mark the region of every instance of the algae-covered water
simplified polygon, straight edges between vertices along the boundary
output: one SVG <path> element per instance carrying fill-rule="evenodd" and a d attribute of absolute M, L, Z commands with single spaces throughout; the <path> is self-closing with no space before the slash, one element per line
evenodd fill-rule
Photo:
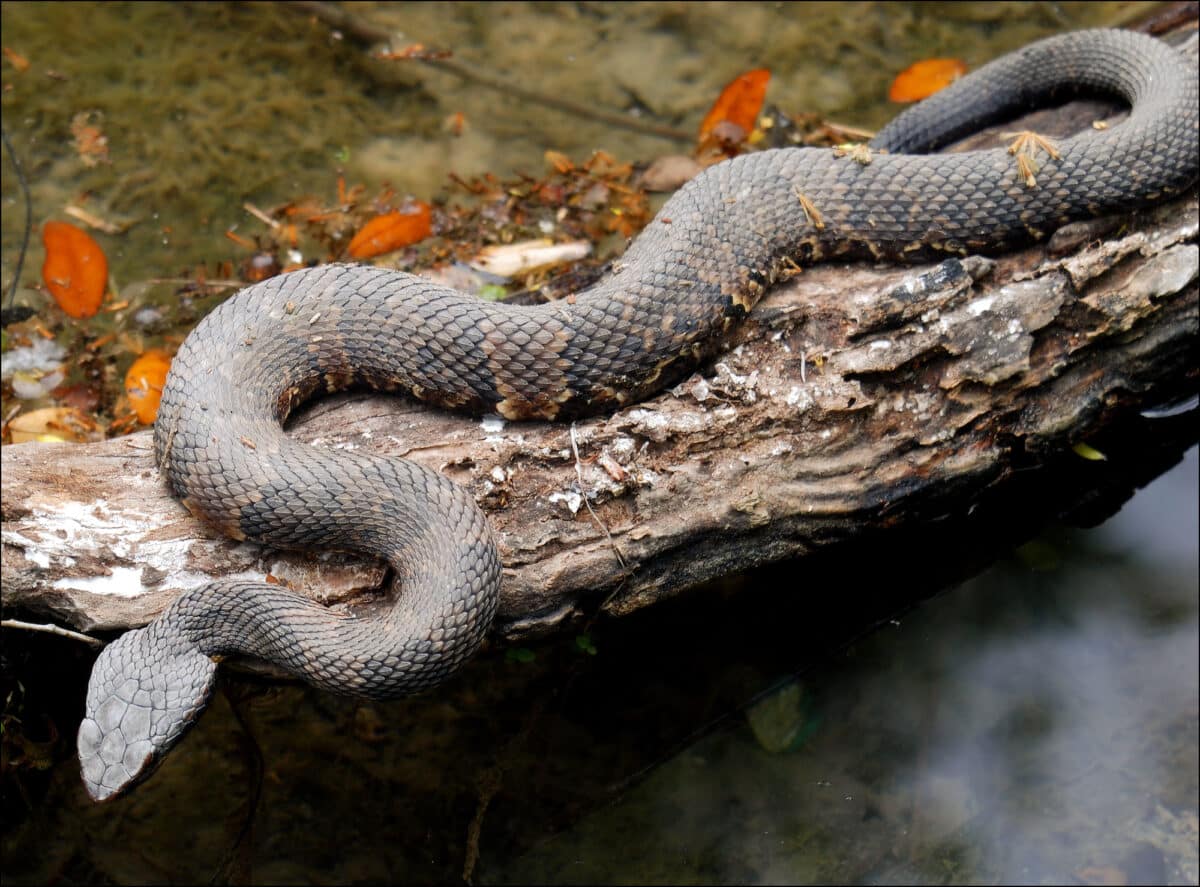
<path fill-rule="evenodd" d="M 647 160 L 688 146 L 555 111 L 414 62 L 379 62 L 360 44 L 284 4 L 190 3 L 5 3 L 2 8 L 4 44 L 30 63 L 22 72 L 5 59 L 0 103 L 7 131 L 31 179 L 35 225 L 62 215 L 71 203 L 128 230 L 116 236 L 97 232 L 118 291 L 135 299 L 169 299 L 174 287 L 143 287 L 146 280 L 174 277 L 242 255 L 225 237 L 226 230 L 253 239 L 263 225 L 242 208 L 246 201 L 265 209 L 312 194 L 332 204 L 339 174 L 375 193 L 383 183 L 426 200 L 448 187 L 448 175 L 541 173 L 548 148 L 581 160 L 600 149 L 626 160 Z M 816 112 L 842 122 L 875 129 L 896 112 L 884 99 L 890 77 L 918 58 L 953 55 L 973 65 L 1055 31 L 1122 20 L 1146 5 L 1112 3 L 994 4 L 847 4 L 361 3 L 353 11 L 396 34 L 394 46 L 444 47 L 471 69 L 552 95 L 693 131 L 725 83 L 752 67 L 772 70 L 769 99 L 792 112 Z M 1 274 L 6 288 L 13 274 L 23 217 L 14 175 L 4 161 Z M 22 277 L 19 301 L 37 306 L 41 246 L 36 237 Z M 96 128 L 106 140 L 106 158 L 81 156 L 72 122 Z"/>
<path fill-rule="evenodd" d="M 25 724 L 37 766 L 4 761 L 2 863 L 5 883 L 383 882 L 582 883 L 866 882 L 1197 883 L 1197 460 L 1195 451 L 1098 530 L 1050 533 L 959 588 L 901 616 L 862 603 L 903 589 L 841 587 L 836 571 L 799 595 L 793 566 L 757 573 L 591 631 L 518 651 L 493 650 L 438 692 L 389 705 L 347 702 L 310 689 L 228 678 L 223 693 L 161 770 L 127 798 L 99 808 L 86 801 L 72 752 L 90 656 L 60 638 L 5 638 L 5 666 L 20 666 L 29 712 L 45 710 L 46 722 Z M 5 4 L 2 43 L 31 63 L 21 72 L 5 61 L 0 108 L 31 182 L 36 225 L 74 204 L 130 227 L 122 234 L 98 234 L 128 308 L 105 318 L 118 331 L 142 305 L 175 299 L 175 286 L 146 284 L 238 256 L 226 230 L 252 237 L 258 224 L 242 203 L 268 207 L 311 193 L 332 201 L 339 178 L 433 198 L 453 174 L 541 172 L 547 148 L 580 158 L 599 148 L 631 161 L 680 150 L 680 144 L 551 110 L 414 63 L 382 70 L 351 40 L 289 6 L 270 4 Z M 1114 3 L 996 4 L 366 4 L 354 11 L 398 33 L 397 44 L 452 48 L 455 59 L 543 92 L 692 131 L 724 83 L 751 67 L 772 69 L 770 100 L 793 112 L 815 111 L 839 122 L 874 129 L 896 111 L 881 98 L 892 75 L 919 58 L 955 55 L 974 65 L 1050 32 L 1126 20 L 1145 5 Z M 1 273 L 11 279 L 22 218 L 15 178 L 4 163 Z M 71 131 L 78 118 L 107 137 L 107 162 L 86 166 Z M 40 247 L 35 237 L 17 300 L 37 307 Z"/>

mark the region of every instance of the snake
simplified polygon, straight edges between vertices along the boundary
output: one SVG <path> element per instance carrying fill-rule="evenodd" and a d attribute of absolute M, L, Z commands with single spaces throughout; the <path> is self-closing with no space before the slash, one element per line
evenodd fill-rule
<path fill-rule="evenodd" d="M 1041 239 L 1068 222 L 1130 211 L 1184 192 L 1197 181 L 1198 99 L 1195 61 L 1152 37 L 1126 31 L 1086 30 L 1045 39 L 985 65 L 896 117 L 858 154 L 800 146 L 747 153 L 712 165 L 675 192 L 603 278 L 569 297 L 537 306 L 487 302 L 407 272 L 360 265 L 328 264 L 286 273 L 249 286 L 213 309 L 186 337 L 171 365 L 154 430 L 155 456 L 170 490 L 194 516 L 230 537 L 281 549 L 340 549 L 384 559 L 393 574 L 384 606 L 335 611 L 279 584 L 231 577 L 183 592 L 149 625 L 124 634 L 104 648 L 93 666 L 77 743 L 84 785 L 95 801 L 115 797 L 147 777 L 200 716 L 212 694 L 219 661 L 235 656 L 261 660 L 328 692 L 375 700 L 414 694 L 443 682 L 470 658 L 487 635 L 500 600 L 501 562 L 495 535 L 471 493 L 440 474 L 406 460 L 308 445 L 287 437 L 282 425 L 294 408 L 320 394 L 355 387 L 406 394 L 441 407 L 509 419 L 561 420 L 611 411 L 654 394 L 703 364 L 773 283 L 809 263 L 839 259 L 912 263 L 950 255 L 1000 252 Z M 1128 118 L 1050 143 L 1034 177 L 1004 147 L 958 153 L 932 153 L 962 137 L 1039 104 L 1096 94 L 1128 104 Z"/>

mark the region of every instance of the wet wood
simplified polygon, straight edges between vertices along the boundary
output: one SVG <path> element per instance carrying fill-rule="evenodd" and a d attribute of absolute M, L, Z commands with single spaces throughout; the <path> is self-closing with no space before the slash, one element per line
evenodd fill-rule
<path fill-rule="evenodd" d="M 457 417 L 394 398 L 353 394 L 317 404 L 294 423 L 293 434 L 318 446 L 405 456 L 444 472 L 472 491 L 500 534 L 505 573 L 499 630 L 511 638 L 549 630 L 597 610 L 625 614 L 717 577 L 842 546 L 913 522 L 965 517 L 977 501 L 1064 457 L 1086 465 L 1071 447 L 1148 422 L 1141 414 L 1198 390 L 1197 197 L 1192 196 L 1136 217 L 1071 227 L 1045 245 L 994 260 L 974 257 L 906 269 L 834 264 L 810 269 L 770 293 L 738 332 L 727 353 L 670 391 L 633 408 L 571 425 Z M 386 584 L 384 568 L 338 555 L 280 553 L 223 539 L 194 520 L 167 492 L 153 463 L 149 431 L 87 445 L 29 443 L 3 448 L 3 577 L 5 607 L 25 609 L 82 630 L 127 628 L 148 622 L 175 595 L 218 575 L 274 576 L 336 606 L 374 595 Z M 1033 496 L 1022 515 L 1031 530 L 1073 503 Z"/>

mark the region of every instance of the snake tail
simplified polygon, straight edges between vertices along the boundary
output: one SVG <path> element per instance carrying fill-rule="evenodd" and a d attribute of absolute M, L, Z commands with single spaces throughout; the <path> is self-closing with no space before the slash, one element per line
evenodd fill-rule
<path fill-rule="evenodd" d="M 86 789 L 96 800 L 114 797 L 151 773 L 208 703 L 218 660 L 231 656 L 258 658 L 332 692 L 382 699 L 419 691 L 444 681 L 474 652 L 488 632 L 499 601 L 501 570 L 496 538 L 470 493 L 412 462 L 299 444 L 282 432 L 291 409 L 318 393 L 354 386 L 405 393 L 444 407 L 517 418 L 561 419 L 615 409 L 659 391 L 717 352 L 729 327 L 750 311 L 769 285 L 797 264 L 848 257 L 907 262 L 1006 249 L 1046 236 L 1066 222 L 1130 210 L 1182 192 L 1197 181 L 1197 63 L 1151 37 L 1120 31 L 1083 31 L 1044 40 L 982 67 L 901 115 L 876 136 L 868 162 L 828 150 L 793 148 L 752 153 L 712 166 L 675 193 L 603 280 L 567 299 L 536 307 L 486 303 L 413 275 L 378 268 L 333 264 L 286 274 L 249 286 L 213 310 L 188 336 L 172 363 L 155 428 L 155 456 L 171 490 L 194 515 L 230 537 L 284 549 L 344 549 L 386 559 L 395 579 L 386 604 L 348 613 L 333 611 L 275 584 L 221 580 L 183 593 L 148 627 L 128 633 L 102 651 L 93 669 L 77 745 Z M 1033 103 L 1100 92 L 1128 103 L 1131 113 L 1119 124 L 1061 139 L 1039 162 L 1034 184 L 1004 148 L 951 154 L 926 153 Z"/>

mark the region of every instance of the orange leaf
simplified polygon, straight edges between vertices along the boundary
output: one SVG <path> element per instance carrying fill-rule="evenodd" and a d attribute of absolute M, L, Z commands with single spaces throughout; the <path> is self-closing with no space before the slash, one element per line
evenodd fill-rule
<path fill-rule="evenodd" d="M 702 122 L 699 132 L 700 141 L 704 141 L 717 125 L 727 122 L 736 125 L 746 134 L 752 132 L 762 106 L 770 76 L 769 69 L 757 69 L 742 74 L 726 85 Z"/>
<path fill-rule="evenodd" d="M 2 49 L 4 55 L 18 72 L 22 73 L 28 69 L 30 65 L 29 61 L 25 57 L 5 45 Z"/>
<path fill-rule="evenodd" d="M 125 390 L 140 423 L 147 425 L 154 424 L 171 359 L 166 353 L 153 348 L 140 356 L 130 367 L 125 377 Z"/>
<path fill-rule="evenodd" d="M 544 158 L 548 164 L 554 168 L 558 173 L 563 174 L 569 173 L 574 170 L 574 165 L 568 157 L 560 152 L 552 150 L 546 150 L 544 153 Z"/>
<path fill-rule="evenodd" d="M 959 59 L 947 58 L 934 58 L 916 62 L 897 76 L 890 87 L 888 97 L 892 102 L 913 102 L 923 99 L 944 88 L 967 72 L 967 65 Z"/>
<path fill-rule="evenodd" d="M 419 241 L 431 234 L 431 207 L 423 202 L 416 202 L 407 209 L 378 216 L 367 222 L 352 239 L 348 248 L 350 256 L 360 259 L 371 258 Z"/>
<path fill-rule="evenodd" d="M 101 248 L 89 234 L 70 223 L 51 221 L 43 226 L 43 238 L 46 254 L 42 270 L 43 281 L 62 310 L 72 317 L 85 318 L 94 315 L 100 307 L 106 288 L 108 275 L 107 260 Z"/>

